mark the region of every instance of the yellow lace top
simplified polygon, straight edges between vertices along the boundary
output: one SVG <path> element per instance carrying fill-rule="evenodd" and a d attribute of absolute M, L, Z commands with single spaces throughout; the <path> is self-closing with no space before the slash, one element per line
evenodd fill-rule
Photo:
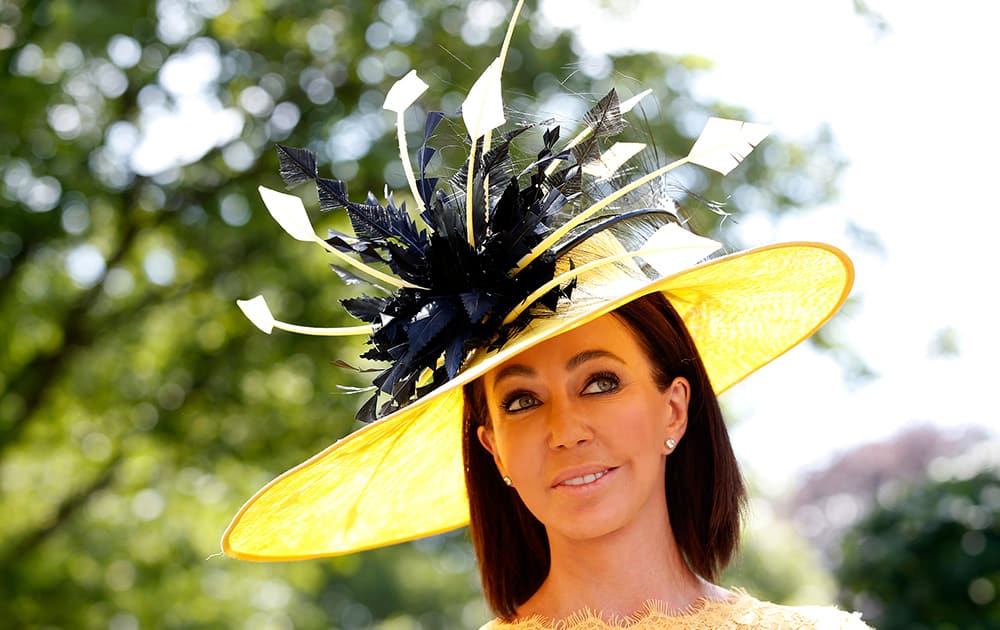
<path fill-rule="evenodd" d="M 685 612 L 667 611 L 657 602 L 647 602 L 644 609 L 629 617 L 608 623 L 593 611 L 583 611 L 558 622 L 536 616 L 510 623 L 494 620 L 483 626 L 480 630 L 610 630 L 625 628 L 632 630 L 645 629 L 678 630 L 746 630 L 757 629 L 780 630 L 872 630 L 862 621 L 859 613 L 847 613 L 832 607 L 810 606 L 800 607 L 784 606 L 758 600 L 739 590 L 730 600 L 704 601 Z"/>

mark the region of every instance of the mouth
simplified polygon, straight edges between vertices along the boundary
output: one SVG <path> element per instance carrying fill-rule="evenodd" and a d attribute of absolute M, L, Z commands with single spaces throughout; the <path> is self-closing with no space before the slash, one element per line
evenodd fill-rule
<path fill-rule="evenodd" d="M 606 468 L 608 469 L 599 470 L 582 474 L 561 480 L 554 484 L 554 487 L 564 486 L 577 487 L 586 486 L 595 483 L 613 471 L 615 468 Z"/>

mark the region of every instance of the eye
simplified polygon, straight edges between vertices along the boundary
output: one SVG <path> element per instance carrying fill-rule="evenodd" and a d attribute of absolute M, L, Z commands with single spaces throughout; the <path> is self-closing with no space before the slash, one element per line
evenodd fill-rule
<path fill-rule="evenodd" d="M 529 409 L 539 405 L 540 401 L 532 394 L 527 392 L 520 391 L 514 393 L 505 399 L 501 405 L 504 410 L 509 413 L 515 413 Z"/>
<path fill-rule="evenodd" d="M 588 382 L 582 393 L 587 395 L 594 394 L 600 394 L 612 392 L 618 390 L 620 386 L 620 380 L 617 375 L 610 373 L 599 373 L 592 376 Z"/>

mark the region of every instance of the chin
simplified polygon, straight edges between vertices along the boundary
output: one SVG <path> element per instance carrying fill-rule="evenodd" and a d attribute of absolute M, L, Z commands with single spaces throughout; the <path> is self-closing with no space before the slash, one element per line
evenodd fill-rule
<path fill-rule="evenodd" d="M 588 510 L 574 510 L 572 514 L 565 514 L 551 515 L 547 521 L 542 521 L 547 531 L 574 541 L 596 540 L 610 535 L 626 527 L 630 521 L 618 510 L 606 509 L 611 506 L 602 506 L 598 509 Z"/>

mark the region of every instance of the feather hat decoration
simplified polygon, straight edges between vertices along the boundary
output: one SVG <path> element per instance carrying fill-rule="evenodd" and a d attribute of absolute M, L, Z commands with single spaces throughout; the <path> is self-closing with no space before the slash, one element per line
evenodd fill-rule
<path fill-rule="evenodd" d="M 678 221 L 672 201 L 665 199 L 660 207 L 634 207 L 622 213 L 614 200 L 690 160 L 719 170 L 718 162 L 746 154 L 768 133 L 764 127 L 737 122 L 717 135 L 713 121 L 695 146 L 701 151 L 630 184 L 618 169 L 646 145 L 622 142 L 603 147 L 626 127 L 625 116 L 649 90 L 622 104 L 614 88 L 583 116 L 583 130 L 570 142 L 559 148 L 560 126 L 544 128 L 535 160 L 516 172 L 509 145 L 534 125 L 521 125 L 500 135 L 496 146 L 489 147 L 492 130 L 504 122 L 500 91 L 501 56 L 474 85 L 462 107 L 471 154 L 443 188 L 441 180 L 425 172 L 436 150 L 427 144 L 445 115 L 435 111 L 428 113 L 415 176 L 406 149 L 402 112 L 428 87 L 412 70 L 389 91 L 384 108 L 396 111 L 402 162 L 423 224 L 420 228 L 390 191 L 382 204 L 370 191 L 364 201 L 351 201 L 346 183 L 318 176 L 316 154 L 306 149 L 278 145 L 281 177 L 289 187 L 315 181 L 321 210 L 345 209 L 355 235 L 351 236 L 331 230 L 321 244 L 339 259 L 330 266 L 344 282 L 369 284 L 377 292 L 341 301 L 347 312 L 371 328 L 317 329 L 314 334 L 370 334 L 371 349 L 361 357 L 391 364 L 372 381 L 377 391 L 359 412 L 358 419 L 369 422 L 396 410 L 456 376 L 471 350 L 500 345 L 540 311 L 554 312 L 560 298 L 572 298 L 573 274 L 555 282 L 556 261 L 565 257 L 574 268 L 574 250 L 596 235 L 608 230 L 628 240 Z M 271 213 L 292 236 L 300 240 L 318 240 L 298 199 L 261 187 L 261 194 Z M 269 313 L 263 316 L 265 330 L 274 325 Z M 396 289 L 389 295 L 379 281 Z M 590 199 L 594 202 L 584 211 L 580 205 Z M 389 267 L 392 277 L 378 268 Z"/>
<path fill-rule="evenodd" d="M 370 348 L 361 358 L 392 364 L 374 379 L 374 385 L 389 398 L 377 408 L 377 392 L 358 414 L 364 422 L 386 415 L 456 376 L 470 350 L 488 346 L 496 347 L 528 321 L 532 305 L 555 312 L 559 298 L 571 298 L 573 280 L 553 284 L 537 297 L 532 295 L 555 278 L 556 260 L 597 233 L 643 219 L 657 223 L 676 220 L 672 208 L 649 208 L 593 219 L 542 250 L 535 249 L 573 213 L 564 210 L 582 198 L 583 174 L 590 164 L 598 164 L 602 155 L 593 143 L 583 151 L 555 150 L 561 132 L 558 125 L 545 130 L 535 161 L 516 175 L 508 147 L 530 126 L 522 126 L 502 135 L 499 142 L 485 152 L 481 137 L 468 161 L 448 181 L 451 192 L 442 190 L 438 179 L 426 176 L 426 167 L 435 150 L 426 143 L 443 116 L 437 111 L 428 115 L 423 146 L 419 153 L 419 179 L 415 180 L 423 229 L 417 227 L 403 203 L 397 205 L 390 192 L 382 205 L 371 192 L 362 203 L 350 200 L 345 183 L 317 176 L 315 157 L 310 151 L 282 146 L 278 148 L 283 179 L 290 187 L 311 179 L 317 183 L 321 210 L 345 209 L 354 231 L 354 237 L 331 231 L 324 243 L 344 256 L 355 256 L 365 265 L 386 265 L 399 280 L 394 294 L 376 293 L 342 300 L 349 314 L 371 325 Z M 617 95 L 613 89 L 584 117 L 594 139 L 611 137 L 624 127 Z M 335 272 L 350 283 L 366 282 L 352 271 L 334 263 Z M 507 317 L 530 296 L 534 296 L 510 322 Z M 265 201 L 273 207 L 275 196 L 265 191 Z"/>
<path fill-rule="evenodd" d="M 367 335 L 369 347 L 362 357 L 387 364 L 373 379 L 374 392 L 357 416 L 369 424 L 275 480 L 255 495 L 233 520 L 223 539 L 223 551 L 236 557 L 259 560 L 286 560 L 346 553 L 436 533 L 463 525 L 468 519 L 461 458 L 462 385 L 530 347 L 649 293 L 661 291 L 684 319 L 718 393 L 799 343 L 829 318 L 845 300 L 854 275 L 849 260 L 837 248 L 815 243 L 782 244 L 708 260 L 720 244 L 687 231 L 672 200 L 661 193 L 663 175 L 688 162 L 727 174 L 769 133 L 766 126 L 711 117 L 688 155 L 636 178 L 625 164 L 645 148 L 641 143 L 615 141 L 628 124 L 628 114 L 650 90 L 621 101 L 613 88 L 588 111 L 574 137 L 564 141 L 560 125 L 507 123 L 501 98 L 501 76 L 511 36 L 522 3 L 518 1 L 499 56 L 470 88 L 460 113 L 467 135 L 468 158 L 446 179 L 428 172 L 436 151 L 431 144 L 444 114 L 428 113 L 414 170 L 403 123 L 404 113 L 429 87 L 412 70 L 389 90 L 383 107 L 396 113 L 397 142 L 414 212 L 390 193 L 353 200 L 344 182 L 320 176 L 315 153 L 301 148 L 278 146 L 281 177 L 290 188 L 310 181 L 317 187 L 321 211 L 344 210 L 354 234 L 333 231 L 319 238 L 299 197 L 261 187 L 260 194 L 272 217 L 292 238 L 321 245 L 334 259 L 331 266 L 342 281 L 366 287 L 363 295 L 341 301 L 345 310 L 364 324 L 345 328 L 312 328 L 275 320 L 262 296 L 237 302 L 249 319 L 265 333 L 277 329 L 316 335 Z M 517 164 L 510 150 L 537 139 L 531 157 Z"/>

